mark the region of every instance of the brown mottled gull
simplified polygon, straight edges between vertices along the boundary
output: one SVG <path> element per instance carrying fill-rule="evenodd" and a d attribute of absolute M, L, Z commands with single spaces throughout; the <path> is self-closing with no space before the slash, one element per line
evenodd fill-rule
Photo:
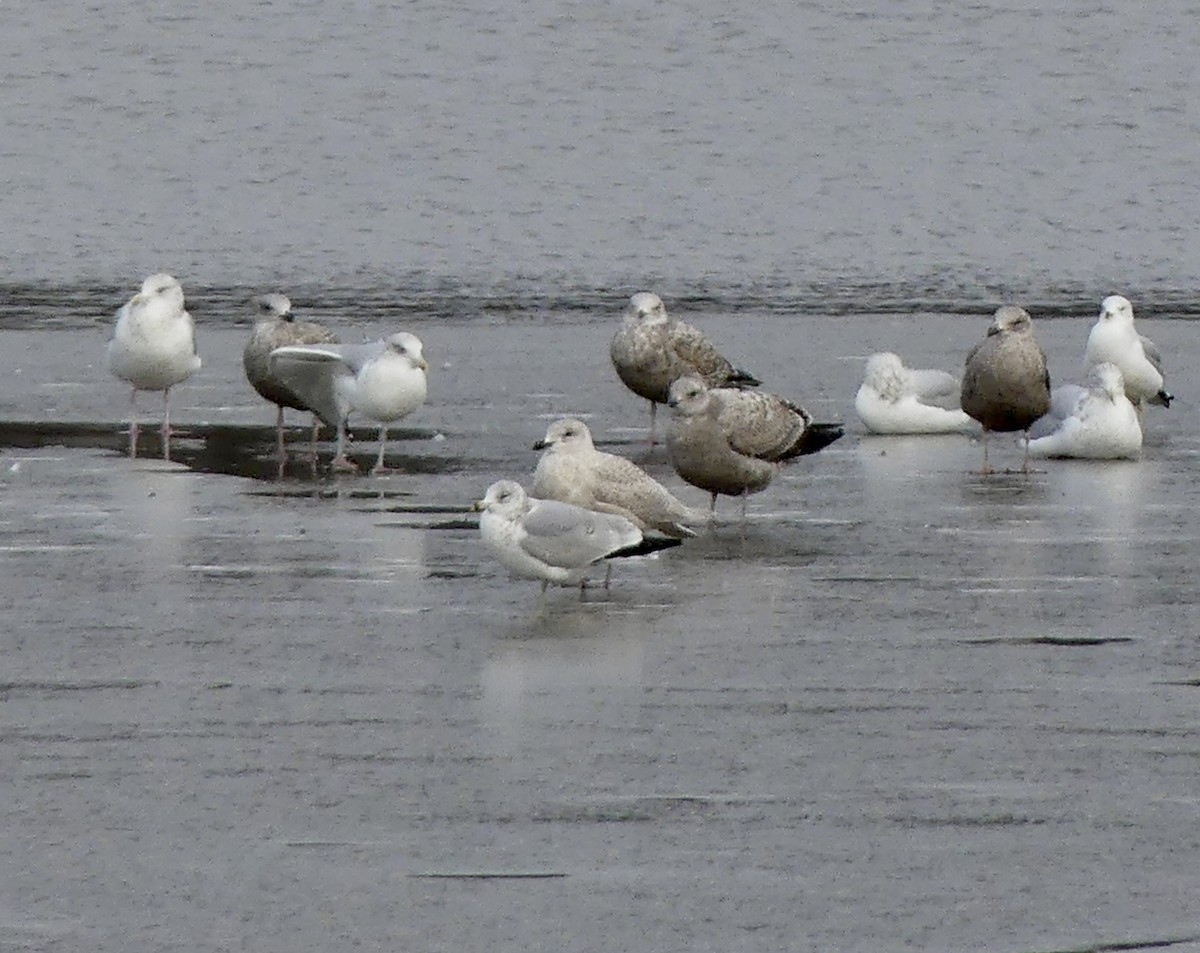
<path fill-rule="evenodd" d="M 286 459 L 284 440 L 284 409 L 291 408 L 313 413 L 313 459 L 321 415 L 315 406 L 310 405 L 299 393 L 271 370 L 270 353 L 277 348 L 292 345 L 331 344 L 338 343 L 338 335 L 316 322 L 295 320 L 290 301 L 284 294 L 272 293 L 253 298 L 252 304 L 259 316 L 243 352 L 243 367 L 248 381 L 263 398 L 276 405 L 277 452 L 281 477 Z M 337 419 L 324 419 L 326 426 L 337 427 Z"/>
<path fill-rule="evenodd" d="M 670 316 L 658 295 L 644 291 L 633 295 L 623 317 L 622 325 L 610 344 L 610 358 L 622 382 L 634 393 L 650 401 L 650 435 L 653 443 L 656 405 L 667 402 L 671 385 L 681 377 L 689 374 L 697 376 L 709 387 L 757 386 L 760 382 L 750 374 L 733 366 L 699 330 Z"/>
<path fill-rule="evenodd" d="M 544 451 L 535 470 L 532 492 L 535 497 L 569 503 L 589 509 L 623 516 L 643 530 L 651 529 L 676 538 L 692 537 L 697 534 L 685 524 L 708 522 L 708 514 L 690 507 L 680 501 L 665 487 L 629 459 L 596 450 L 589 430 L 583 422 L 573 418 L 566 418 L 551 423 L 544 438 L 533 446 Z"/>
<path fill-rule="evenodd" d="M 795 457 L 817 452 L 843 435 L 841 424 L 817 423 L 800 407 L 773 394 L 725 388 L 709 389 L 699 377 L 688 375 L 671 385 L 669 401 L 673 414 L 668 436 L 668 448 L 675 471 L 687 482 L 711 493 L 710 509 L 715 510 L 717 495 L 743 496 L 743 512 L 746 495 L 764 490 L 774 477 L 780 463 Z"/>
<path fill-rule="evenodd" d="M 1028 431 L 1031 425 L 1050 409 L 1050 381 L 1045 354 L 1034 336 L 1031 317 L 1023 308 L 1007 304 L 998 309 L 984 339 L 971 350 L 966 359 L 961 392 L 961 404 L 964 411 L 983 426 L 983 474 L 992 472 L 988 464 L 987 437 L 991 431 L 1007 432 L 1025 431 L 1027 446 L 1022 470 L 1028 472 Z"/>

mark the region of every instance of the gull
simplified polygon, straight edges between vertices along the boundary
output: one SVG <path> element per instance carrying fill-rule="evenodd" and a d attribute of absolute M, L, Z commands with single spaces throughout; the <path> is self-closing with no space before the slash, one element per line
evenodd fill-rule
<path fill-rule="evenodd" d="M 281 478 L 286 458 L 284 440 L 284 408 L 290 408 L 313 412 L 313 459 L 320 418 L 320 414 L 282 380 L 271 373 L 270 356 L 272 351 L 288 345 L 329 344 L 339 343 L 336 334 L 319 323 L 295 320 L 289 299 L 284 294 L 272 293 L 255 297 L 252 302 L 259 316 L 243 352 L 243 367 L 248 381 L 263 398 L 277 405 L 276 425 L 279 472 Z M 337 427 L 337 419 L 325 419 L 327 425 Z"/>
<path fill-rule="evenodd" d="M 671 385 L 683 375 L 697 375 L 710 387 L 731 387 L 756 386 L 761 383 L 752 375 L 733 366 L 698 329 L 669 316 L 659 295 L 648 292 L 633 294 L 623 316 L 622 325 L 610 343 L 610 357 L 620 379 L 632 392 L 650 401 L 650 441 L 654 442 L 656 404 L 667 402 Z"/>
<path fill-rule="evenodd" d="M 1031 316 L 1022 308 L 1007 304 L 997 310 L 985 338 L 970 351 L 966 359 L 961 390 L 961 405 L 963 410 L 982 425 L 983 459 L 982 474 L 992 473 L 988 464 L 987 441 L 989 432 L 1025 431 L 1026 454 L 1022 470 L 1028 472 L 1028 429 L 1050 408 L 1050 380 L 1044 352 L 1034 336 Z"/>
<path fill-rule="evenodd" d="M 1041 434 L 1028 442 L 1029 455 L 1035 457 L 1066 457 L 1092 459 L 1136 458 L 1140 452 L 1143 436 L 1137 410 L 1126 394 L 1122 373 L 1114 363 L 1104 362 L 1089 369 L 1087 388 L 1068 384 L 1053 391 L 1050 412 L 1035 423 L 1030 434 Z"/>
<path fill-rule="evenodd" d="M 970 419 L 958 406 L 960 381 L 951 374 L 938 370 L 907 369 L 898 355 L 890 352 L 879 352 L 868 358 L 863 381 L 856 395 L 855 408 L 860 418 L 869 431 L 879 434 L 937 434 L 961 431 L 972 423 Z M 939 405 L 953 402 L 953 407 Z"/>
<path fill-rule="evenodd" d="M 164 396 L 164 412 L 161 434 L 164 460 L 169 460 L 170 415 L 169 400 L 170 388 L 187 379 L 201 367 L 201 360 L 196 351 L 193 320 L 184 307 L 184 294 L 179 282 L 170 275 L 159 273 L 145 279 L 138 293 L 117 311 L 114 334 L 107 347 L 108 366 L 115 376 L 131 385 L 130 457 L 137 456 L 138 427 L 136 397 L 139 390 L 162 391 Z"/>
<path fill-rule="evenodd" d="M 843 435 L 841 424 L 817 423 L 800 407 L 773 394 L 725 388 L 709 389 L 699 377 L 688 375 L 672 383 L 668 403 L 673 411 L 667 442 L 671 460 L 678 474 L 687 482 L 711 493 L 710 511 L 714 513 L 718 494 L 742 496 L 743 518 L 745 514 L 746 495 L 764 490 L 774 477 L 781 463 L 794 457 L 817 452 Z"/>
<path fill-rule="evenodd" d="M 501 479 L 490 486 L 484 498 L 472 506 L 481 513 L 480 530 L 483 540 L 503 565 L 519 576 L 541 581 L 543 594 L 550 582 L 563 585 L 582 584 L 586 573 L 592 565 L 604 559 L 645 554 L 679 545 L 681 540 L 672 538 L 645 538 L 638 527 L 622 516 L 594 511 L 567 503 L 530 497 L 518 482 Z"/>
<path fill-rule="evenodd" d="M 388 472 L 384 465 L 388 425 L 410 414 L 424 403 L 427 391 L 426 378 L 427 365 L 420 340 L 409 332 L 398 332 L 376 342 L 357 345 L 287 345 L 271 351 L 269 359 L 270 373 L 298 395 L 304 403 L 323 419 L 337 422 L 337 449 L 332 465 L 335 469 L 357 470 L 345 454 L 346 428 L 349 415 L 355 411 L 379 424 L 379 453 L 372 475 Z"/>
<path fill-rule="evenodd" d="M 1086 347 L 1086 363 L 1090 366 L 1110 361 L 1121 370 L 1126 394 L 1138 410 L 1142 410 L 1144 402 L 1168 407 L 1174 396 L 1164 389 L 1161 354 L 1153 342 L 1138 333 L 1134 326 L 1134 315 L 1131 303 L 1121 295 L 1111 295 L 1102 300 L 1100 313 L 1090 332 Z"/>
<path fill-rule="evenodd" d="M 588 509 L 623 516 L 642 530 L 651 529 L 676 538 L 693 537 L 697 534 L 685 524 L 708 522 L 708 515 L 681 502 L 659 482 L 630 460 L 616 455 L 596 450 L 588 427 L 579 419 L 565 418 L 550 424 L 544 439 L 534 445 L 534 450 L 544 450 L 535 470 L 532 492 L 535 497 L 573 504 Z"/>

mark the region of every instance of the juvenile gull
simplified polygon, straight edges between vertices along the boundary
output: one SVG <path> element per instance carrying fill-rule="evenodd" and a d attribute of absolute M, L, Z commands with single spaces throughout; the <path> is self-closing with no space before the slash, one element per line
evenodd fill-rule
<path fill-rule="evenodd" d="M 672 538 L 645 539 L 640 529 L 622 516 L 585 509 L 571 504 L 529 497 L 518 483 L 507 479 L 492 483 L 483 499 L 474 503 L 474 509 L 481 511 L 480 530 L 483 540 L 503 565 L 519 576 L 541 580 L 543 593 L 551 582 L 564 585 L 581 584 L 589 567 L 603 559 L 644 554 L 679 545 L 680 540 Z"/>
<path fill-rule="evenodd" d="M 699 377 L 688 375 L 672 383 L 668 402 L 673 412 L 667 440 L 671 461 L 678 474 L 687 482 L 711 493 L 710 511 L 714 511 L 718 494 L 743 497 L 743 517 L 745 513 L 745 496 L 765 489 L 777 472 L 779 464 L 794 457 L 817 452 L 843 435 L 841 424 L 817 423 L 800 407 L 773 394 L 725 388 L 709 389 Z"/>
<path fill-rule="evenodd" d="M 596 450 L 589 430 L 583 422 L 573 418 L 557 420 L 549 426 L 544 439 L 534 444 L 534 449 L 544 450 L 535 470 L 532 492 L 535 497 L 573 504 L 587 509 L 616 514 L 626 518 L 643 530 L 651 529 L 679 539 L 697 535 L 685 524 L 708 522 L 708 515 L 681 502 L 660 483 L 631 461 L 616 455 Z"/>
<path fill-rule="evenodd" d="M 1168 407 L 1173 396 L 1164 389 L 1161 354 L 1153 342 L 1138 333 L 1134 326 L 1134 315 L 1131 303 L 1121 295 L 1112 295 L 1102 300 L 1100 313 L 1090 332 L 1086 348 L 1086 362 L 1090 366 L 1106 362 L 1114 363 L 1121 371 L 1127 396 L 1140 411 L 1144 402 Z"/>
<path fill-rule="evenodd" d="M 983 461 L 982 473 L 989 473 L 987 440 L 989 432 L 1026 431 L 1026 452 L 1022 470 L 1028 472 L 1028 428 L 1050 408 L 1050 382 L 1045 355 L 1034 335 L 1030 315 L 1022 308 L 1006 304 L 998 309 L 984 339 L 971 350 L 966 359 L 961 391 L 961 405 L 963 410 L 982 425 Z"/>
<path fill-rule="evenodd" d="M 259 316 L 243 352 L 243 366 L 248 381 L 263 398 L 277 405 L 277 452 L 281 476 L 286 458 L 284 442 L 284 407 L 313 412 L 313 431 L 314 459 L 316 438 L 321 414 L 282 380 L 271 372 L 270 357 L 272 351 L 288 345 L 335 344 L 339 341 L 334 332 L 316 322 L 295 320 L 290 301 L 284 294 L 272 293 L 253 298 L 252 304 Z M 337 427 L 337 419 L 324 419 L 327 425 Z"/>
<path fill-rule="evenodd" d="M 322 419 L 335 421 L 337 428 L 337 451 L 332 465 L 336 469 L 356 470 L 345 454 L 346 425 L 349 414 L 356 412 L 379 424 L 379 454 L 372 474 L 387 472 L 384 466 L 388 425 L 408 415 L 422 405 L 426 397 L 426 363 L 419 338 L 409 332 L 399 332 L 377 342 L 358 345 L 287 345 L 270 352 L 270 373 L 292 390 Z"/>
<path fill-rule="evenodd" d="M 1143 438 L 1137 410 L 1127 397 L 1120 369 L 1114 364 L 1106 362 L 1091 367 L 1086 388 L 1070 385 L 1054 390 L 1050 412 L 1031 427 L 1031 434 L 1045 428 L 1048 432 L 1031 440 L 1028 445 L 1029 455 L 1035 457 L 1067 457 L 1091 459 L 1137 458 Z"/>
<path fill-rule="evenodd" d="M 656 405 L 667 402 L 671 385 L 683 375 L 696 375 L 709 387 L 757 386 L 760 382 L 750 374 L 733 366 L 699 330 L 670 316 L 658 295 L 646 291 L 633 295 L 623 316 L 622 325 L 610 343 L 610 357 L 620 379 L 632 392 L 650 401 L 650 438 L 653 443 Z"/>
<path fill-rule="evenodd" d="M 201 367 L 201 361 L 196 351 L 193 320 L 184 307 L 184 294 L 178 281 L 170 275 L 159 273 L 146 278 L 139 292 L 118 310 L 113 337 L 107 347 L 108 366 L 115 376 L 131 385 L 130 457 L 136 457 L 138 436 L 136 397 L 139 390 L 162 391 L 164 395 L 164 412 L 161 434 L 164 460 L 169 460 L 170 414 L 169 402 L 170 388 L 187 379 Z"/>
<path fill-rule="evenodd" d="M 958 405 L 960 381 L 951 374 L 938 370 L 907 369 L 898 355 L 890 352 L 882 352 L 871 355 L 867 362 L 863 381 L 856 394 L 855 409 L 868 431 L 879 434 L 937 434 L 961 431 L 971 425 L 971 420 Z"/>

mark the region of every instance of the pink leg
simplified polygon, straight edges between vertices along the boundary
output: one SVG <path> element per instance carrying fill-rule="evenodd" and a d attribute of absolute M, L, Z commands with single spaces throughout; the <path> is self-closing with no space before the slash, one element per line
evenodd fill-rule
<path fill-rule="evenodd" d="M 376 464 L 372 471 L 372 475 L 379 475 L 389 472 L 388 468 L 384 465 L 385 457 L 387 434 L 387 426 L 381 423 L 379 431 L 379 439 L 380 445 Z"/>
<path fill-rule="evenodd" d="M 345 431 L 346 423 L 343 419 L 338 425 L 337 440 L 335 457 L 331 463 L 331 470 L 345 472 L 358 472 L 357 466 L 345 456 L 345 448 L 346 436 Z"/>
<path fill-rule="evenodd" d="M 131 392 L 130 409 L 130 457 L 136 460 L 137 452 L 138 428 L 136 404 L 136 398 L 137 390 L 135 387 Z"/>

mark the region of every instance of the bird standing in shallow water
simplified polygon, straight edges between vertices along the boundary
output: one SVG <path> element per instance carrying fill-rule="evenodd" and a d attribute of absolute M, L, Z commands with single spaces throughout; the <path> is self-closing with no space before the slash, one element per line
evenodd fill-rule
<path fill-rule="evenodd" d="M 711 493 L 710 511 L 714 511 L 718 494 L 741 496 L 744 519 L 747 495 L 766 489 L 783 461 L 817 452 L 844 435 L 842 424 L 816 423 L 804 409 L 773 394 L 724 388 L 709 389 L 699 377 L 684 376 L 671 385 L 669 403 L 673 411 L 667 442 L 672 464 L 685 481 Z"/>
<path fill-rule="evenodd" d="M 610 357 L 620 379 L 634 393 L 650 401 L 650 443 L 654 442 L 656 405 L 667 402 L 671 385 L 683 375 L 696 375 L 709 387 L 736 387 L 757 386 L 760 382 L 752 375 L 733 366 L 699 330 L 670 316 L 658 295 L 644 291 L 633 295 L 623 317 L 622 325 L 610 343 Z"/>
<path fill-rule="evenodd" d="M 384 464 L 388 425 L 410 414 L 424 403 L 427 391 L 426 372 L 428 368 L 419 338 L 409 332 L 399 332 L 374 343 L 358 345 L 290 345 L 275 349 L 270 355 L 270 372 L 293 390 L 323 419 L 337 421 L 337 450 L 332 465 L 335 469 L 358 471 L 345 454 L 347 419 L 353 411 L 379 423 L 379 452 L 372 476 L 388 472 Z"/>
<path fill-rule="evenodd" d="M 583 584 L 585 574 L 593 564 L 608 558 L 641 555 L 679 545 L 679 539 L 645 539 L 640 529 L 624 517 L 590 510 L 570 504 L 530 497 L 517 482 L 502 479 L 491 485 L 483 499 L 476 502 L 472 508 L 481 512 L 480 529 L 482 538 L 501 563 L 519 576 L 540 580 L 543 594 L 550 582 L 563 585 Z"/>
<path fill-rule="evenodd" d="M 259 317 L 243 352 L 243 366 L 248 381 L 263 398 L 277 405 L 276 429 L 279 476 L 283 476 L 286 459 L 284 439 L 284 407 L 313 412 L 314 417 L 312 432 L 312 456 L 315 466 L 317 438 L 321 415 L 284 381 L 270 371 L 270 353 L 278 348 L 291 345 L 338 344 L 337 334 L 316 322 L 295 320 L 290 301 L 284 294 L 272 293 L 254 298 L 252 303 Z M 337 419 L 325 419 L 327 425 L 337 427 Z"/>
<path fill-rule="evenodd" d="M 107 357 L 110 370 L 115 376 L 131 385 L 130 457 L 137 457 L 138 429 L 136 399 L 138 390 L 162 391 L 164 395 L 164 412 L 161 434 L 164 461 L 170 459 L 170 410 L 169 399 L 171 387 L 188 379 L 202 366 L 196 350 L 193 319 L 184 308 L 184 294 L 179 282 L 172 276 L 160 273 L 146 278 L 139 293 L 118 310 L 113 337 L 108 344 Z"/>
<path fill-rule="evenodd" d="M 613 513 L 627 518 L 641 529 L 650 529 L 675 537 L 692 537 L 697 534 L 685 524 L 708 522 L 709 516 L 682 503 L 665 487 L 629 459 L 595 449 L 589 429 L 581 420 L 566 418 L 552 422 L 544 438 L 533 447 L 544 451 L 536 467 L 532 492 L 535 497 L 569 503 L 600 512 Z"/>
<path fill-rule="evenodd" d="M 1022 308 L 1007 304 L 996 311 L 986 337 L 971 350 L 966 359 L 961 391 L 961 408 L 982 425 L 983 459 L 982 474 L 993 473 L 988 463 L 988 433 L 1025 431 L 1025 454 L 1022 471 L 1029 472 L 1029 427 L 1050 409 L 1050 381 L 1045 354 L 1034 336 L 1031 316 Z"/>

